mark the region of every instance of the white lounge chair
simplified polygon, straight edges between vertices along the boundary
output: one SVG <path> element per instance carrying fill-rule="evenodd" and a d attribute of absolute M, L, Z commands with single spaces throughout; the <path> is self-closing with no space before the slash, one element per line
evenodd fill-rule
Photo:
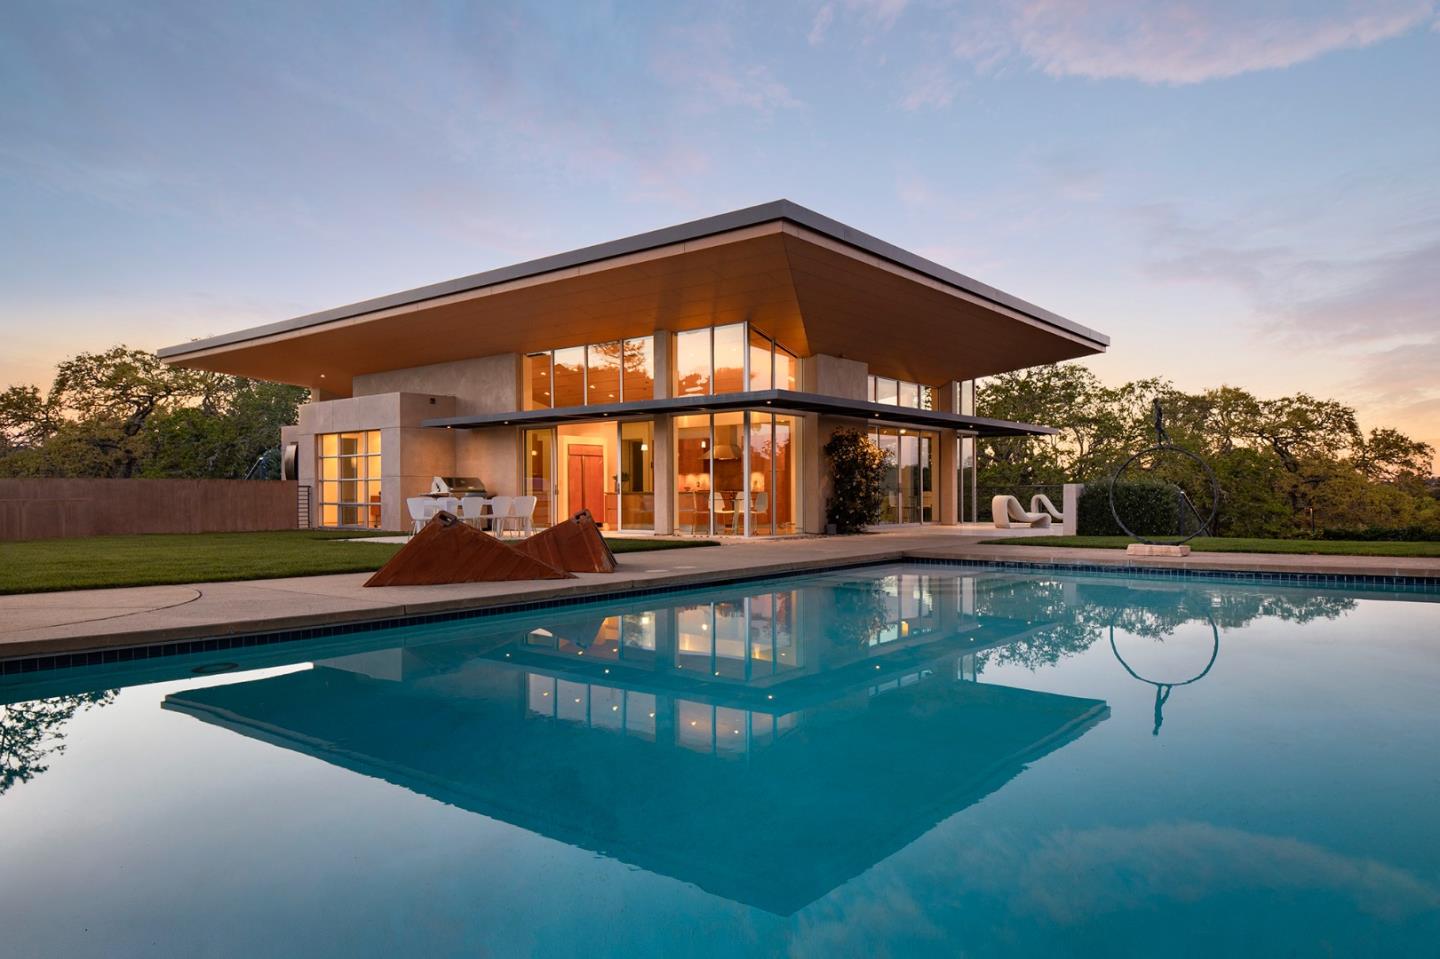
<path fill-rule="evenodd" d="M 1064 523 L 1064 517 L 1062 513 L 1045 494 L 1034 494 L 1030 501 L 1030 513 L 1047 513 L 1055 523 Z"/>
<path fill-rule="evenodd" d="M 1045 513 L 1033 512 L 1026 512 L 1017 498 L 1009 495 L 997 495 L 992 498 L 992 516 L 995 527 L 1001 529 L 1007 529 L 1013 526 L 1029 526 L 1033 528 L 1048 528 L 1051 524 L 1051 516 Z"/>

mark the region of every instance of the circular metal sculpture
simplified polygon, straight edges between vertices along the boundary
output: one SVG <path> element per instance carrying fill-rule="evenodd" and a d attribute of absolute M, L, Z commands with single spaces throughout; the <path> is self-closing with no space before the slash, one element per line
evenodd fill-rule
<path fill-rule="evenodd" d="M 1155 687 L 1154 721 L 1152 735 L 1158 736 L 1163 720 L 1163 708 L 1173 688 L 1194 683 L 1205 677 L 1216 662 L 1220 646 L 1218 627 L 1213 618 L 1207 614 L 1207 619 L 1211 627 L 1213 644 L 1209 659 L 1204 668 L 1192 678 L 1179 682 L 1167 683 L 1146 678 L 1138 674 L 1120 654 L 1115 638 L 1115 626 L 1113 622 L 1109 625 L 1109 638 L 1113 655 L 1129 675 L 1141 682 Z"/>
<path fill-rule="evenodd" d="M 1138 461 L 1145 457 L 1164 453 L 1176 454 L 1196 464 L 1207 479 L 1211 491 L 1209 515 L 1202 519 L 1193 502 L 1183 489 L 1177 486 L 1182 503 L 1200 522 L 1194 531 L 1178 540 L 1164 540 L 1167 544 L 1180 545 L 1213 528 L 1218 513 L 1220 489 L 1217 477 L 1208 464 L 1196 453 L 1174 444 L 1170 439 L 1164 427 L 1162 403 L 1157 397 L 1153 402 L 1154 418 L 1155 444 L 1132 455 L 1112 475 L 1109 487 L 1109 504 L 1112 515 L 1117 525 L 1125 534 L 1142 543 L 1155 544 L 1161 542 L 1136 533 L 1120 517 L 1116 502 L 1115 489 L 1127 470 Z"/>

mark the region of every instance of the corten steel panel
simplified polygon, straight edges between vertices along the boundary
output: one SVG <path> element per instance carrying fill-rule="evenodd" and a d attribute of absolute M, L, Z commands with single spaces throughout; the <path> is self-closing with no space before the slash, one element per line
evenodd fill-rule
<path fill-rule="evenodd" d="M 1068 320 L 784 201 L 596 247 L 161 351 L 171 363 L 315 386 L 348 394 L 351 377 L 472 357 L 527 351 L 749 320 L 801 356 L 822 353 L 864 359 L 875 372 L 927 382 L 969 378 L 1102 351 L 1109 339 Z"/>

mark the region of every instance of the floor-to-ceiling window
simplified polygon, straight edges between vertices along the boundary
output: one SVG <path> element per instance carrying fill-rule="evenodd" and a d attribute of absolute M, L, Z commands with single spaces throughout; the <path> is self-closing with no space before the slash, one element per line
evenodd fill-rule
<path fill-rule="evenodd" d="M 328 527 L 357 527 L 378 529 L 381 525 L 381 435 L 378 430 L 322 434 L 317 437 L 317 461 L 319 481 L 319 500 L 321 524 Z"/>
<path fill-rule="evenodd" d="M 676 530 L 682 534 L 771 535 L 794 533 L 799 529 L 798 480 L 795 417 L 757 410 L 680 416 L 675 419 L 676 485 Z"/>
<path fill-rule="evenodd" d="M 620 425 L 619 450 L 619 513 L 621 529 L 654 530 L 654 424 L 650 421 L 636 422 L 625 422 Z"/>
<path fill-rule="evenodd" d="M 885 480 L 885 497 L 880 523 L 929 523 L 935 521 L 934 461 L 939 437 L 933 432 L 896 428 L 877 428 L 870 431 L 870 440 L 889 454 Z"/>

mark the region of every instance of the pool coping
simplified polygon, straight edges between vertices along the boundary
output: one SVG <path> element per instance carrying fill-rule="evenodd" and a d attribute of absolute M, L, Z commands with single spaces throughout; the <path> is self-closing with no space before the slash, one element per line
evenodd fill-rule
<path fill-rule="evenodd" d="M 1385 558 L 1202 553 L 1182 559 L 1131 556 L 1116 551 L 1015 545 L 894 546 L 848 556 L 817 556 L 697 571 L 689 567 L 661 572 L 657 577 L 610 580 L 606 577 L 590 577 L 529 589 L 520 596 L 511 593 L 438 599 L 385 606 L 185 625 L 114 633 L 87 633 L 0 644 L 0 676 L 311 640 L 348 634 L 509 614 L 608 600 L 661 594 L 804 574 L 907 562 L 926 565 L 1076 573 L 1103 573 L 1163 579 L 1195 578 L 1256 585 L 1371 588 L 1404 595 L 1440 595 L 1440 561 L 1387 564 Z"/>

